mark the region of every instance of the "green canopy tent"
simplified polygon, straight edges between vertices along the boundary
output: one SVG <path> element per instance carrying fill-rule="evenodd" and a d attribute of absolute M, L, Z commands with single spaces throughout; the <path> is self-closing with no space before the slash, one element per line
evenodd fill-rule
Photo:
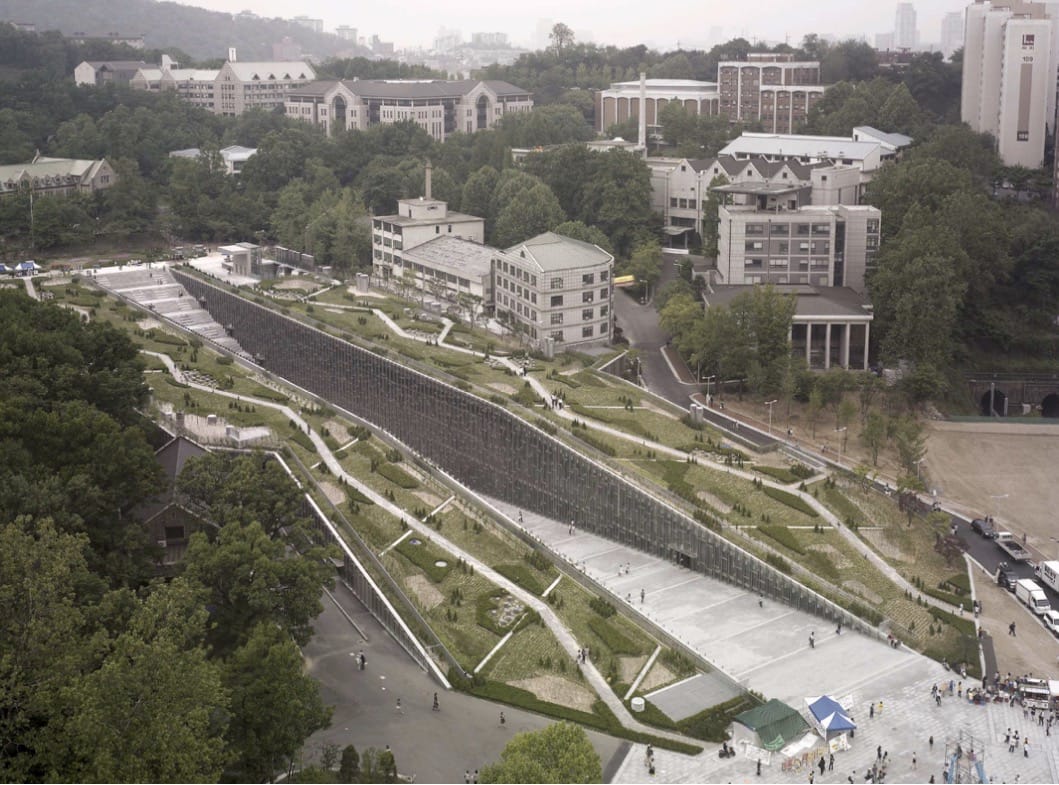
<path fill-rule="evenodd" d="M 777 751 L 802 737 L 810 730 L 810 726 L 797 710 L 777 699 L 773 699 L 761 705 L 733 717 L 732 735 L 733 743 L 738 744 L 746 742 L 770 751 Z"/>

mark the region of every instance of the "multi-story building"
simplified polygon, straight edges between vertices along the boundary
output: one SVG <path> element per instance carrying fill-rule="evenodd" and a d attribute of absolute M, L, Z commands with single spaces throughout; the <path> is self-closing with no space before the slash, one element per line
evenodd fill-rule
<path fill-rule="evenodd" d="M 762 209 L 757 202 L 757 193 L 744 188 L 750 198 L 742 204 L 722 204 L 718 209 L 718 249 L 716 281 L 723 284 L 802 284 L 826 287 L 847 287 L 859 292 L 865 291 L 865 275 L 873 268 L 880 237 L 881 213 L 876 207 L 862 205 L 803 206 L 796 209 Z M 728 199 L 736 195 L 737 187 L 727 187 L 724 194 Z"/>
<path fill-rule="evenodd" d="M 311 82 L 317 76 L 311 65 L 302 61 L 244 62 L 229 60 L 219 69 L 144 68 L 139 71 L 129 84 L 134 88 L 152 91 L 174 90 L 183 100 L 219 115 L 234 116 L 252 108 L 272 110 L 282 106 L 288 93 Z"/>
<path fill-rule="evenodd" d="M 484 244 L 484 219 L 448 211 L 446 203 L 430 198 L 429 175 L 424 198 L 400 200 L 397 214 L 373 218 L 373 280 L 382 287 L 414 287 L 455 302 L 465 296 L 494 312 L 537 348 L 551 350 L 558 344 L 569 346 L 609 341 L 612 331 L 612 283 L 613 256 L 594 245 L 547 232 L 503 251 Z"/>
<path fill-rule="evenodd" d="M 358 42 L 358 29 L 354 27 L 346 25 L 339 25 L 335 30 L 336 35 L 344 40 L 351 41 L 355 44 Z"/>
<path fill-rule="evenodd" d="M 790 55 L 776 54 L 750 54 L 747 61 L 728 61 L 719 63 L 718 70 L 719 105 L 721 113 L 733 121 L 746 122 L 759 122 L 768 130 L 778 133 L 791 133 L 805 122 L 809 112 L 822 97 L 827 87 L 820 84 L 820 66 L 818 62 L 794 61 Z"/>
<path fill-rule="evenodd" d="M 471 133 L 493 127 L 506 113 L 531 111 L 533 104 L 531 93 L 505 82 L 468 80 L 454 81 L 427 80 L 343 80 L 339 81 L 318 81 L 290 91 L 285 98 L 286 116 L 322 127 L 329 135 L 348 129 L 363 130 L 376 125 L 413 121 L 439 142 L 456 132 Z"/>
<path fill-rule="evenodd" d="M 688 112 L 695 115 L 714 116 L 720 114 L 720 102 L 716 83 L 682 79 L 646 79 L 644 84 L 645 90 L 646 122 L 649 130 L 658 130 L 658 114 L 664 106 L 671 102 L 677 102 L 683 105 Z M 595 96 L 596 132 L 603 133 L 612 125 L 619 124 L 640 116 L 641 81 L 613 83 L 607 90 L 598 91 Z"/>
<path fill-rule="evenodd" d="M 961 116 L 975 131 L 990 133 L 995 138 L 999 155 L 1006 165 L 1039 168 L 1043 162 L 1048 126 L 1055 122 L 1057 69 L 1059 65 L 1059 3 L 979 0 L 966 9 Z"/>
<path fill-rule="evenodd" d="M 105 159 L 87 160 L 43 157 L 38 153 L 31 163 L 5 165 L 0 167 L 0 198 L 24 190 L 29 190 L 36 196 L 54 195 L 63 196 L 81 193 L 91 193 L 111 187 L 117 182 L 117 177 L 112 167 Z"/>
<path fill-rule="evenodd" d="M 309 17 L 304 15 L 300 15 L 291 19 L 292 22 L 308 29 L 316 33 L 322 33 L 324 24 L 322 19 Z"/>
<path fill-rule="evenodd" d="M 124 35 L 114 32 L 98 35 L 88 35 L 82 32 L 76 32 L 66 38 L 71 42 L 82 45 L 90 43 L 102 42 L 117 45 L 124 45 L 134 49 L 142 50 L 146 48 L 144 35 Z"/>
<path fill-rule="evenodd" d="M 101 87 L 109 84 L 118 85 L 128 85 L 133 78 L 140 69 L 149 67 L 147 63 L 142 61 L 84 61 L 74 68 L 74 81 L 77 86 L 94 86 Z"/>
<path fill-rule="evenodd" d="M 940 48 L 945 59 L 949 59 L 956 51 L 963 47 L 964 35 L 964 14 L 960 12 L 945 13 L 942 20 Z"/>
<path fill-rule="evenodd" d="M 698 234 L 702 231 L 706 206 L 711 190 L 722 194 L 729 187 L 735 192 L 755 195 L 758 204 L 765 209 L 794 209 L 806 205 L 855 205 L 859 203 L 862 188 L 859 170 L 852 166 L 832 165 L 825 162 L 805 163 L 795 160 L 773 161 L 763 157 L 744 159 L 726 156 L 695 160 L 663 158 L 648 158 L 647 163 L 652 173 L 652 209 L 664 216 L 666 233 L 673 237 Z"/>
<path fill-rule="evenodd" d="M 909 2 L 899 2 L 896 7 L 893 46 L 896 49 L 915 50 L 918 44 L 917 16 L 913 4 Z"/>
<path fill-rule="evenodd" d="M 495 309 L 498 317 L 511 323 L 538 348 L 570 347 L 609 342 L 613 331 L 613 256 L 597 246 L 550 232 L 546 232 L 507 249 L 504 255 L 494 260 L 493 272 Z"/>

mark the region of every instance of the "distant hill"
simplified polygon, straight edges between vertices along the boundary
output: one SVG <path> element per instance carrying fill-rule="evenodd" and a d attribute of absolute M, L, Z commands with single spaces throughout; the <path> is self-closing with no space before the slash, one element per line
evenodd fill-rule
<path fill-rule="evenodd" d="M 147 48 L 158 49 L 176 47 L 198 60 L 226 58 L 229 47 L 236 47 L 240 61 L 272 60 L 272 44 L 288 37 L 301 46 L 303 53 L 319 57 L 364 55 L 366 51 L 335 35 L 316 33 L 295 23 L 278 19 L 235 19 L 232 15 L 172 2 L 155 2 L 151 0 L 0 0 L 0 21 L 34 23 L 39 32 L 56 29 L 67 35 L 78 33 L 101 35 L 113 32 L 123 35 L 143 35 Z"/>

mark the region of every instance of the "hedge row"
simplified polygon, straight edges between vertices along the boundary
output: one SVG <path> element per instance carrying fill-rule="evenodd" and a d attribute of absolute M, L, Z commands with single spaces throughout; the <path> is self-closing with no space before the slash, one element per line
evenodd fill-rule
<path fill-rule="evenodd" d="M 525 589 L 535 595 L 540 596 L 546 588 L 536 576 L 533 570 L 522 564 L 501 564 L 494 567 L 497 572 L 517 585 Z"/>
<path fill-rule="evenodd" d="M 972 637 L 976 636 L 976 630 L 973 620 L 960 617 L 952 613 L 931 605 L 928 608 L 929 613 L 935 618 L 941 621 L 948 623 L 957 629 L 961 633 Z"/>
<path fill-rule="evenodd" d="M 730 725 L 734 716 L 759 705 L 760 701 L 752 695 L 747 693 L 708 709 L 678 722 L 677 726 L 684 734 L 709 742 L 720 743 L 729 739 L 727 729 Z"/>
<path fill-rule="evenodd" d="M 923 593 L 954 606 L 960 607 L 969 612 L 973 611 L 972 598 L 960 596 L 940 589 L 931 588 L 924 586 L 921 590 Z"/>
<path fill-rule="evenodd" d="M 399 487 L 408 490 L 416 488 L 420 485 L 412 476 L 392 463 L 382 463 L 376 468 L 377 473 Z"/>
<path fill-rule="evenodd" d="M 771 498 L 811 517 L 818 517 L 818 513 L 806 502 L 800 497 L 794 494 L 768 486 L 763 486 L 762 489 L 765 494 Z"/>
<path fill-rule="evenodd" d="M 310 452 L 316 452 L 316 448 L 309 436 L 299 429 L 294 429 L 289 438 L 304 449 Z"/>
<path fill-rule="evenodd" d="M 805 555 L 805 551 L 788 527 L 777 525 L 771 526 L 760 526 L 759 531 L 788 549 L 800 555 Z"/>
<path fill-rule="evenodd" d="M 616 456 L 616 450 L 608 444 L 594 437 L 586 431 L 575 427 L 571 432 L 574 436 L 592 447 L 609 456 Z"/>
<path fill-rule="evenodd" d="M 601 618 L 589 617 L 588 624 L 590 630 L 597 635 L 607 648 L 615 655 L 623 655 L 636 656 L 643 653 L 639 646 L 611 624 Z"/>
<path fill-rule="evenodd" d="M 762 465 L 754 465 L 752 468 L 757 472 L 763 474 L 783 483 L 789 484 L 798 481 L 800 478 L 787 468 Z"/>
<path fill-rule="evenodd" d="M 346 486 L 346 492 L 348 500 L 357 504 L 368 505 L 374 504 L 373 500 L 359 491 L 356 487 L 350 486 Z"/>

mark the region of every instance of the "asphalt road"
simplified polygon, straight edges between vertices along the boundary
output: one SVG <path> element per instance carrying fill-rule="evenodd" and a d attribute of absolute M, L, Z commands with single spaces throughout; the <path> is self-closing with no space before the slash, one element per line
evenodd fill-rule
<path fill-rule="evenodd" d="M 623 288 L 615 293 L 614 304 L 616 319 L 631 347 L 638 350 L 641 361 L 641 372 L 644 384 L 653 393 L 685 409 L 690 407 L 690 395 L 704 391 L 705 386 L 701 384 L 684 384 L 676 378 L 661 351 L 671 336 L 659 325 L 659 316 L 652 301 L 642 305 Z M 758 448 L 765 448 L 778 442 L 770 436 L 736 426 L 736 421 L 708 408 L 704 413 L 705 419 L 715 426 L 742 441 L 751 443 Z M 666 257 L 656 291 L 677 277 L 676 265 L 671 261 L 671 257 Z"/>
<path fill-rule="evenodd" d="M 361 754 L 367 747 L 391 747 L 400 773 L 422 782 L 461 783 L 466 770 L 474 771 L 496 761 L 505 744 L 518 732 L 541 729 L 553 723 L 553 719 L 452 691 L 447 693 L 406 654 L 343 585 L 338 585 L 334 593 L 344 610 L 369 637 L 366 642 L 327 596 L 323 598 L 325 609 L 314 625 L 314 638 L 303 650 L 309 672 L 319 683 L 324 702 L 335 707 L 331 725 L 307 741 L 305 766 L 317 757 L 325 745 L 354 745 Z M 586 731 L 604 765 L 604 782 L 612 779 L 630 747 L 629 743 L 591 730 Z M 368 662 L 363 672 L 354 663 L 356 653 L 363 651 Z M 434 693 L 439 695 L 440 712 L 431 711 Z M 498 723 L 501 710 L 507 721 L 503 727 Z M 396 699 L 401 698 L 401 711 L 396 710 Z"/>

